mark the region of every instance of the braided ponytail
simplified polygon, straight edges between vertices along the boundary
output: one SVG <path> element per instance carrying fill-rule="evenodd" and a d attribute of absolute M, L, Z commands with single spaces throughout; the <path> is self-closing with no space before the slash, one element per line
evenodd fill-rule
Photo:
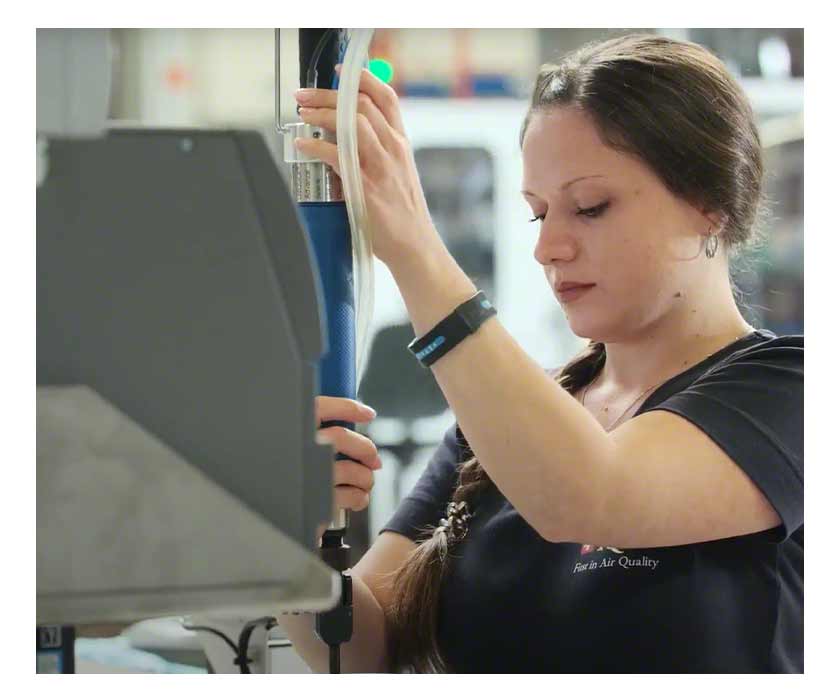
<path fill-rule="evenodd" d="M 458 464 L 458 482 L 446 512 L 447 518 L 441 520 L 437 526 L 431 525 L 420 533 L 418 546 L 404 563 L 392 576 L 392 604 L 385 612 L 389 654 L 389 668 L 390 672 L 443 673 L 452 671 L 441 653 L 437 640 L 437 617 L 441 584 L 446 575 L 450 551 L 467 535 L 469 519 L 476 506 L 479 494 L 487 488 L 495 486 L 467 445 L 465 449 L 470 457 Z M 575 393 L 591 382 L 603 366 L 606 355 L 603 343 L 592 342 L 558 371 L 552 372 L 552 378 L 568 392 Z"/>

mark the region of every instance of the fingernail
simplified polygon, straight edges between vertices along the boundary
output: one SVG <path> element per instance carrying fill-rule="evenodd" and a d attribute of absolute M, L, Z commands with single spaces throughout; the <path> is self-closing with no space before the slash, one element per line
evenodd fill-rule
<path fill-rule="evenodd" d="M 297 90 L 294 94 L 295 98 L 299 101 L 307 101 L 312 98 L 316 94 L 316 90 L 309 88 Z"/>
<path fill-rule="evenodd" d="M 336 64 L 335 67 L 336 72 L 340 72 L 341 68 L 342 68 L 342 64 Z"/>

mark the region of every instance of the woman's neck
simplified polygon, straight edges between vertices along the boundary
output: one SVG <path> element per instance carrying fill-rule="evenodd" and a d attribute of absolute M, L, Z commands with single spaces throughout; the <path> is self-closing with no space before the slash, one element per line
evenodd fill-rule
<path fill-rule="evenodd" d="M 676 306 L 671 313 L 658 319 L 631 337 L 604 341 L 606 350 L 605 364 L 596 381 L 605 393 L 621 395 L 641 392 L 653 385 L 661 384 L 754 330 L 742 317 L 730 292 L 729 302 L 710 304 L 707 298 L 702 306 L 688 299 Z"/>

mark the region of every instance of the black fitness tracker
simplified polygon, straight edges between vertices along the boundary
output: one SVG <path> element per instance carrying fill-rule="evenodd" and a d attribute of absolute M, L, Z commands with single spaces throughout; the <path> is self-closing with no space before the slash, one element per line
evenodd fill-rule
<path fill-rule="evenodd" d="M 476 331 L 485 320 L 496 315 L 497 311 L 487 299 L 483 291 L 479 290 L 474 296 L 460 305 L 423 337 L 414 339 L 408 348 L 423 366 L 429 367 L 465 338 Z"/>

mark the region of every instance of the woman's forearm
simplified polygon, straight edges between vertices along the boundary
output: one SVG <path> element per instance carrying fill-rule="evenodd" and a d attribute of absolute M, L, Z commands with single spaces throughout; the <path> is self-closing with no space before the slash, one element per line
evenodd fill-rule
<path fill-rule="evenodd" d="M 342 673 L 380 673 L 387 672 L 387 654 L 384 613 L 368 587 L 359 576 L 352 575 L 351 571 L 353 591 L 353 632 L 351 640 L 340 647 Z M 299 615 L 284 615 L 278 618 L 280 624 L 298 654 L 315 673 L 329 673 L 329 647 L 314 634 L 315 614 L 301 614 Z"/>
<path fill-rule="evenodd" d="M 552 541 L 558 533 L 568 533 L 567 525 L 583 522 L 592 510 L 592 494 L 602 493 L 592 485 L 601 483 L 613 459 L 613 442 L 595 418 L 564 390 L 559 387 L 494 317 L 489 319 L 430 368 L 473 452 L 495 484 L 520 514 L 539 534 Z M 438 236 L 426 234 L 423 245 L 388 265 L 404 300 L 416 335 L 420 338 L 478 290 L 457 263 Z"/>

